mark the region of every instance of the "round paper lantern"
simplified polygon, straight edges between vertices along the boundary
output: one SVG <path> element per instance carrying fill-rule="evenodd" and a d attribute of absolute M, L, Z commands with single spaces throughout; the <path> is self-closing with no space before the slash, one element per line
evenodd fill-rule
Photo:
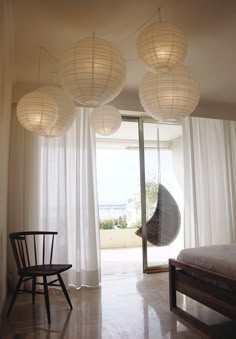
<path fill-rule="evenodd" d="M 95 108 L 91 114 L 90 121 L 91 121 L 91 125 L 95 128 L 96 133 L 100 134 L 101 135 L 110 135 L 117 131 L 119 128 L 121 124 L 121 115 L 119 111 L 114 107 L 110 105 L 102 105 L 104 106 L 99 106 Z"/>
<path fill-rule="evenodd" d="M 162 121 L 177 122 L 193 112 L 199 102 L 200 96 L 200 86 L 198 81 L 194 77 L 192 73 L 185 67 L 181 65 L 182 66 L 177 66 L 168 72 L 150 73 L 151 72 L 146 73 L 139 89 L 139 95 L 142 106 L 147 113 L 155 119 Z"/>
<path fill-rule="evenodd" d="M 65 52 L 61 62 L 61 84 L 69 92 L 73 99 L 83 106 L 94 107 L 110 102 L 119 94 L 123 87 L 126 75 L 126 67 L 124 59 L 118 49 L 112 46 L 110 42 L 93 36 L 82 39 Z"/>
<path fill-rule="evenodd" d="M 58 117 L 56 121 L 53 125 L 46 128 L 46 129 L 39 134 L 46 137 L 53 137 L 58 136 L 66 132 L 71 126 L 75 119 L 75 105 L 73 101 L 69 95 L 61 88 L 57 86 L 44 86 L 39 88 L 40 91 L 49 95 L 54 98 L 58 106 Z"/>
<path fill-rule="evenodd" d="M 144 64 L 148 67 L 150 71 L 157 71 L 161 69 L 165 70 L 169 70 L 176 65 L 180 64 L 184 61 L 187 51 L 187 41 L 185 37 L 183 32 L 177 27 L 166 23 L 155 23 L 148 26 L 142 31 L 138 37 L 137 42 L 137 49 L 139 56 Z"/>
<path fill-rule="evenodd" d="M 49 95 L 38 90 L 25 94 L 18 102 L 16 112 L 19 123 L 26 129 L 31 132 L 35 132 L 39 134 L 47 128 L 52 126 L 56 121 L 58 117 L 58 107 L 56 102 L 53 97 L 49 96 Z"/>

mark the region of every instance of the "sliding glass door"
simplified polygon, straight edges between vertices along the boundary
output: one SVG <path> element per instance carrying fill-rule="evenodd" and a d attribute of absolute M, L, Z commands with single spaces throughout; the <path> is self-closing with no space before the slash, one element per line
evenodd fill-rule
<path fill-rule="evenodd" d="M 106 137 L 97 136 L 97 168 L 100 224 L 100 236 L 102 253 L 102 274 L 110 274 L 141 271 L 143 261 L 143 272 L 160 271 L 167 269 L 168 258 L 175 257 L 182 247 L 182 237 L 181 226 L 183 203 L 182 126 L 159 124 L 151 119 L 124 117 L 120 129 L 113 135 Z"/>
<path fill-rule="evenodd" d="M 141 195 L 142 217 L 142 235 L 143 257 L 143 271 L 146 272 L 167 270 L 168 258 L 175 258 L 183 245 L 182 218 L 183 220 L 183 168 L 182 135 L 182 127 L 177 125 L 158 124 L 155 120 L 139 119 L 140 162 L 140 177 Z"/>

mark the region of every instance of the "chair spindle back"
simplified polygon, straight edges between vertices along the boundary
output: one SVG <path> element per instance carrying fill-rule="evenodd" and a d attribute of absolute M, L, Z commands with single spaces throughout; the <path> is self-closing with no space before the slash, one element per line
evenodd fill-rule
<path fill-rule="evenodd" d="M 54 243 L 54 236 L 58 233 L 56 232 L 33 231 L 29 232 L 21 232 L 13 233 L 9 234 L 9 236 L 17 266 L 18 270 L 29 267 L 33 265 L 36 266 L 41 265 L 52 264 L 53 253 Z M 39 258 L 40 253 L 42 260 L 40 262 Z M 48 257 L 47 255 L 48 251 L 49 253 Z M 42 244 L 42 249 L 41 246 L 41 242 Z"/>

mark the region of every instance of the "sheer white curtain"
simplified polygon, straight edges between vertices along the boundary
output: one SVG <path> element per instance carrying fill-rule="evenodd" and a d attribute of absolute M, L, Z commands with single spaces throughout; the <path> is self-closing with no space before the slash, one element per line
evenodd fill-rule
<path fill-rule="evenodd" d="M 183 127 L 184 153 L 185 203 L 185 247 L 191 247 L 236 242 L 236 175 L 236 122 L 229 121 L 195 118 L 186 118 Z"/>
<path fill-rule="evenodd" d="M 79 109 L 77 113 L 77 118 L 75 123 L 67 134 L 59 138 L 55 138 L 51 139 L 41 138 L 40 149 L 41 166 L 40 171 L 40 219 L 43 230 L 57 230 L 59 233 L 54 259 L 58 262 L 67 262 L 72 263 L 73 267 L 68 273 L 68 282 L 78 286 L 84 285 L 95 286 L 99 284 L 100 280 L 100 256 L 99 233 L 98 210 L 96 182 L 95 145 L 95 135 L 89 124 L 89 109 Z"/>
<path fill-rule="evenodd" d="M 15 120 L 12 124 L 12 135 L 11 160 L 10 164 L 11 174 L 10 206 L 14 206 L 17 212 L 10 222 L 11 229 L 17 225 L 22 229 L 47 230 L 53 230 L 58 231 L 54 251 L 54 263 L 70 263 L 74 266 L 64 276 L 65 281 L 78 287 L 83 285 L 96 286 L 100 284 L 100 254 L 99 231 L 96 179 L 95 138 L 95 134 L 89 124 L 89 109 L 78 109 L 75 123 L 65 135 L 57 138 L 47 138 L 39 137 L 24 131 Z M 16 154 L 24 154 L 23 159 Z M 13 192 L 14 188 L 18 189 Z"/>

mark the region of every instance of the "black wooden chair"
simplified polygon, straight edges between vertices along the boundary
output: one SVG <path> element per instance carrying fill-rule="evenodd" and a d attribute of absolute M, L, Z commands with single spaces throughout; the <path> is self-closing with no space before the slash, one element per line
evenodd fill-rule
<path fill-rule="evenodd" d="M 62 289 L 70 307 L 72 310 L 72 305 L 67 291 L 62 278 L 61 273 L 71 268 L 73 266 L 69 264 L 52 264 L 52 260 L 54 243 L 54 236 L 58 233 L 56 232 L 31 231 L 33 232 L 21 232 L 8 234 L 10 239 L 18 270 L 19 279 L 14 292 L 6 315 L 9 316 L 15 302 L 17 295 L 22 292 L 28 292 L 32 293 L 32 302 L 34 305 L 35 299 L 35 294 L 44 294 L 48 321 L 51 324 L 50 308 L 48 286 L 60 286 Z M 32 290 L 28 291 L 24 289 L 21 289 L 21 284 L 26 281 L 32 279 Z M 57 276 L 57 278 L 49 282 L 47 280 L 47 276 Z M 43 291 L 36 291 L 36 285 L 43 285 Z M 42 277 L 43 282 L 37 282 L 37 277 Z"/>

